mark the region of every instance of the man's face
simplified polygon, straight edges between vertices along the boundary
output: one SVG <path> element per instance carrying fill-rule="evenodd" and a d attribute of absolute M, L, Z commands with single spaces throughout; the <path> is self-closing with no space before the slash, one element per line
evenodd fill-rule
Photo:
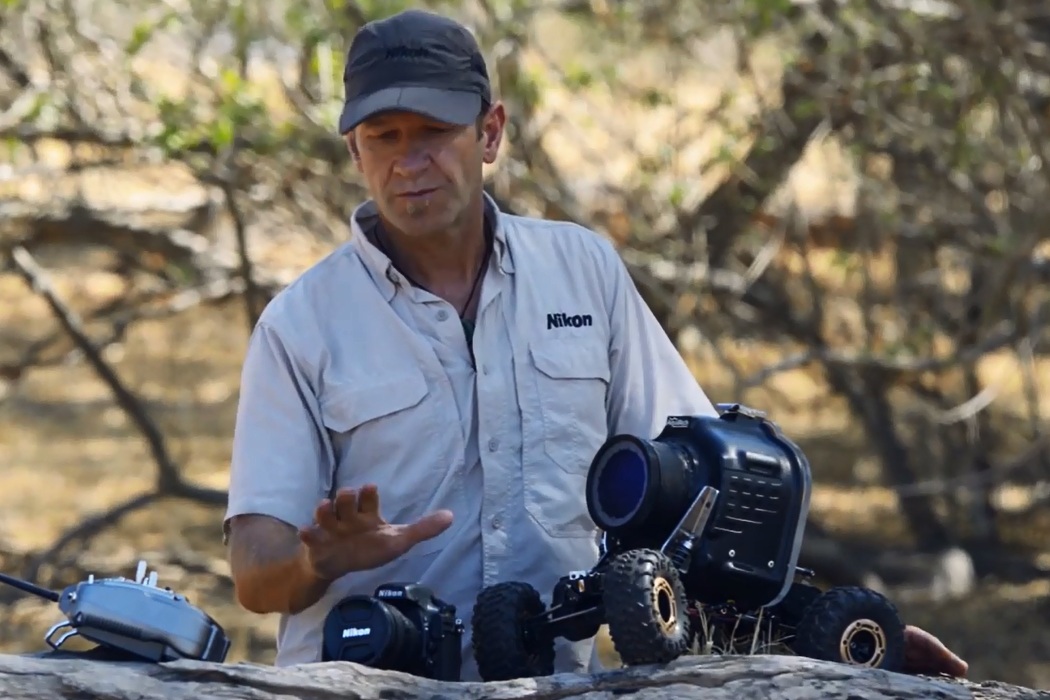
<path fill-rule="evenodd" d="M 410 112 L 389 112 L 377 115 L 358 126 L 350 137 L 358 152 L 357 165 L 380 212 L 389 223 L 405 234 L 413 236 L 424 236 L 448 230 L 462 220 L 469 205 L 482 189 L 482 164 L 494 162 L 504 126 L 504 109 L 498 102 L 475 124 L 464 126 L 444 123 Z"/>

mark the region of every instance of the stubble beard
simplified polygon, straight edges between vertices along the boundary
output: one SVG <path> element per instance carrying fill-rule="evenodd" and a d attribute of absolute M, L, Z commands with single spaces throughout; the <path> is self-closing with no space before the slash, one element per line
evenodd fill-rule
<path fill-rule="evenodd" d="M 419 202 L 409 202 L 405 210 L 408 217 L 413 219 L 425 215 L 429 209 L 431 200 L 429 198 Z"/>
<path fill-rule="evenodd" d="M 402 230 L 409 235 L 424 236 L 445 231 L 455 221 L 449 217 L 450 212 L 434 204 L 432 198 L 419 202 L 408 202 L 400 212 L 400 217 L 403 222 Z"/>

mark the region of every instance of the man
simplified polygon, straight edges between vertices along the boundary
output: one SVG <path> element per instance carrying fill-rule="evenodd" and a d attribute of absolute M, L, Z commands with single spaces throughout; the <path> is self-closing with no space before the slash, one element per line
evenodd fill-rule
<path fill-rule="evenodd" d="M 346 103 L 338 126 L 372 197 L 351 214 L 352 237 L 272 300 L 253 332 L 245 360 L 233 448 L 229 505 L 225 524 L 237 600 L 250 611 L 280 614 L 277 665 L 319 661 L 323 618 L 340 598 L 392 581 L 419 581 L 456 606 L 465 624 L 463 679 L 476 679 L 469 634 L 472 604 L 482 587 L 506 580 L 526 580 L 545 592 L 566 572 L 591 565 L 597 557 L 596 532 L 586 512 L 584 483 L 591 456 L 611 433 L 657 434 L 668 414 L 713 414 L 715 410 L 637 292 L 611 243 L 579 225 L 506 215 L 482 191 L 482 164 L 494 162 L 504 133 L 505 108 L 492 97 L 484 60 L 468 30 L 451 20 L 414 10 L 363 26 L 351 44 L 345 72 Z M 559 645 L 557 670 L 580 670 L 589 665 L 593 641 Z"/>

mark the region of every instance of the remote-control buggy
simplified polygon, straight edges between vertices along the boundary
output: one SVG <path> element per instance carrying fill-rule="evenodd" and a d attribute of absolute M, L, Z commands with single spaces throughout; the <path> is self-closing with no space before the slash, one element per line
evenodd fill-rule
<path fill-rule="evenodd" d="M 904 658 L 904 626 L 894 605 L 880 593 L 861 587 L 836 587 L 824 592 L 810 582 L 815 573 L 797 566 L 810 500 L 811 468 L 802 450 L 762 413 L 737 405 L 718 405 L 719 416 L 672 416 L 655 440 L 628 435 L 612 436 L 597 452 L 588 471 L 586 496 L 590 516 L 603 534 L 599 560 L 593 568 L 566 574 L 554 587 L 550 606 L 545 605 L 536 589 L 526 582 L 502 582 L 483 589 L 474 607 L 472 643 L 480 675 L 486 681 L 553 674 L 556 637 L 579 641 L 595 636 L 604 623 L 623 665 L 666 663 L 686 653 L 748 653 L 779 643 L 801 656 L 900 671 Z"/>

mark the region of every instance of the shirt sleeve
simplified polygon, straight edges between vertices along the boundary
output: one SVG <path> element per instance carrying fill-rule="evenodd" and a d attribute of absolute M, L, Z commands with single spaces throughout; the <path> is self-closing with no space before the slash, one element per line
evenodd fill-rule
<path fill-rule="evenodd" d="M 653 439 L 662 429 L 669 415 L 717 415 L 716 409 L 638 291 L 625 265 L 613 246 L 608 244 L 605 264 L 610 316 L 610 356 L 611 378 L 607 408 L 610 435 L 627 433 Z"/>
<path fill-rule="evenodd" d="M 251 335 L 244 361 L 233 437 L 228 504 L 223 526 L 223 540 L 227 539 L 230 518 L 244 514 L 268 515 L 297 527 L 311 523 L 316 505 L 326 495 L 334 462 L 331 444 L 323 427 L 316 395 L 302 366 L 272 327 L 261 321 Z"/>

